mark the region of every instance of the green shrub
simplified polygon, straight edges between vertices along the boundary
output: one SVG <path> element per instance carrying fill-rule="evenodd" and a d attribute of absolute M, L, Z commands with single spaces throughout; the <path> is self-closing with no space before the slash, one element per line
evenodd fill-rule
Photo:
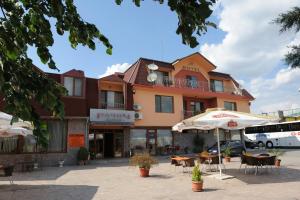
<path fill-rule="evenodd" d="M 282 156 L 286 153 L 282 150 L 278 149 L 274 148 L 275 149 L 271 149 L 267 151 L 274 156 L 276 156 L 277 159 L 280 159 L 278 158 Z"/>
<path fill-rule="evenodd" d="M 224 151 L 224 156 L 226 157 L 230 157 L 231 155 L 232 150 L 231 149 L 230 147 L 226 147 Z"/>
<path fill-rule="evenodd" d="M 147 153 L 143 153 L 143 154 L 134 155 L 134 156 L 130 158 L 130 165 L 134 166 L 138 166 L 140 168 L 150 169 L 152 166 L 153 165 L 158 163 L 158 161 L 148 154 Z"/>
<path fill-rule="evenodd" d="M 78 161 L 87 161 L 89 156 L 89 150 L 88 152 L 87 148 L 83 147 L 79 147 L 81 148 L 79 149 L 77 157 Z"/>
<path fill-rule="evenodd" d="M 192 172 L 192 181 L 197 182 L 201 182 L 202 180 L 202 176 L 200 175 L 202 175 L 200 170 L 199 165 L 195 165 Z"/>

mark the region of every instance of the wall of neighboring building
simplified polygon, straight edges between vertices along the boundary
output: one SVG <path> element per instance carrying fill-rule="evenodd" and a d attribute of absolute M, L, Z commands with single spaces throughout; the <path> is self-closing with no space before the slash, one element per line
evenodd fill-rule
<path fill-rule="evenodd" d="M 68 136 L 74 134 L 84 134 L 85 138 L 85 147 L 88 148 L 89 142 L 87 124 L 87 119 L 69 119 L 68 122 Z M 77 162 L 77 155 L 79 148 L 80 147 L 72 148 L 71 149 L 68 145 L 67 149 L 67 153 L 64 158 L 65 159 L 65 163 L 70 165 L 78 163 Z"/>
<path fill-rule="evenodd" d="M 160 127 L 167 126 L 172 126 L 179 122 L 183 119 L 183 100 L 182 95 L 176 94 L 165 93 L 157 92 L 151 89 L 147 90 L 147 89 L 144 90 L 140 88 L 136 90 L 134 96 L 134 104 L 137 104 L 142 106 L 141 110 L 137 112 L 141 112 L 143 116 L 143 119 L 135 121 L 135 126 L 158 126 L 156 127 L 162 126 Z M 161 113 L 155 112 L 155 95 L 172 96 L 173 96 L 174 102 L 174 113 Z"/>

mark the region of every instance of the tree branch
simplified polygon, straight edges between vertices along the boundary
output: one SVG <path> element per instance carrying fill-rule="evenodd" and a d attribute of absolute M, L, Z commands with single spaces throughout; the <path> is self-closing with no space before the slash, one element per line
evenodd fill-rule
<path fill-rule="evenodd" d="M 7 20 L 7 18 L 2 6 L 1 5 L 1 10 L 5 19 Z"/>

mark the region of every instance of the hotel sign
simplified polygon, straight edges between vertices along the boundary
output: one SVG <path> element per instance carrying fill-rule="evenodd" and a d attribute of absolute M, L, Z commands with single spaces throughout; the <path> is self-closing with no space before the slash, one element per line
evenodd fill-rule
<path fill-rule="evenodd" d="M 93 122 L 105 124 L 133 124 L 135 120 L 134 115 L 134 111 L 119 110 L 103 109 L 90 109 L 90 121 Z"/>

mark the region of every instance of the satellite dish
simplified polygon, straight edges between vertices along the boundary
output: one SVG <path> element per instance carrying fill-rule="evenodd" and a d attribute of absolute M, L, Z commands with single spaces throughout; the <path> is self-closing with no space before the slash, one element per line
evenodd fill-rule
<path fill-rule="evenodd" d="M 153 72 L 151 73 L 147 76 L 147 78 L 148 82 L 152 82 L 156 81 L 157 77 L 157 74 Z"/>
<path fill-rule="evenodd" d="M 149 70 L 157 70 L 158 68 L 159 67 L 155 64 L 154 63 L 150 64 L 147 66 Z"/>

